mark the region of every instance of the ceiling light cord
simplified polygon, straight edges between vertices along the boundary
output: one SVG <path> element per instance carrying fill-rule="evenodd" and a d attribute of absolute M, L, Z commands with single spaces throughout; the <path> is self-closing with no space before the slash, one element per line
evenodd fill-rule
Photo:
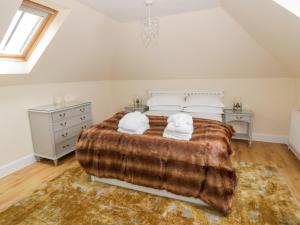
<path fill-rule="evenodd" d="M 142 25 L 142 33 L 141 35 L 143 43 L 146 46 L 144 47 L 154 46 L 157 42 L 159 31 L 159 23 L 157 18 L 152 17 L 151 10 L 151 9 L 153 5 L 153 1 L 152 0 L 148 0 L 144 2 L 147 9 L 146 12 L 146 17 L 143 22 Z"/>

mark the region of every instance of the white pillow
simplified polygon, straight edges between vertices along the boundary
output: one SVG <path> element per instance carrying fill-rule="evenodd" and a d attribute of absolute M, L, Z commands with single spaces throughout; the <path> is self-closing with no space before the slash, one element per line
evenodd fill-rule
<path fill-rule="evenodd" d="M 203 106 L 220 107 L 224 107 L 224 105 L 222 101 L 222 98 L 218 96 L 214 96 L 204 95 L 206 96 L 198 95 L 190 95 L 192 96 L 188 96 L 186 100 L 185 106 Z"/>
<path fill-rule="evenodd" d="M 183 106 L 184 104 L 184 96 L 175 95 L 171 95 L 165 94 L 167 95 L 159 95 L 151 97 L 147 102 L 147 105 L 150 106 Z"/>
<path fill-rule="evenodd" d="M 223 114 L 223 108 L 221 107 L 205 106 L 187 106 L 189 107 L 184 107 L 183 111 L 185 112 L 196 113 L 213 114 Z"/>
<path fill-rule="evenodd" d="M 196 118 L 205 119 L 214 120 L 222 122 L 223 121 L 222 116 L 221 114 L 213 114 L 209 113 L 211 114 L 199 113 L 188 113 L 194 117 L 192 118 Z"/>
<path fill-rule="evenodd" d="M 157 106 L 149 106 L 149 110 L 152 111 L 182 111 L 183 109 L 183 107 L 182 106 L 178 106 L 174 105 L 175 106 L 170 105 L 172 106 L 166 105 L 161 105 Z"/>

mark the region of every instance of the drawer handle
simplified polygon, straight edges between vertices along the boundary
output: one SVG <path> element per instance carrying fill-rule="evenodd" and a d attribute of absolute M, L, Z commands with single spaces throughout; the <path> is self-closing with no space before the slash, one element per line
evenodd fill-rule
<path fill-rule="evenodd" d="M 67 123 L 68 122 L 63 122 L 65 123 L 61 123 L 59 124 L 63 127 L 66 127 Z"/>
<path fill-rule="evenodd" d="M 65 132 L 67 133 L 60 135 L 65 138 L 66 137 L 68 136 L 68 132 Z"/>
<path fill-rule="evenodd" d="M 87 118 L 84 116 L 79 118 L 82 120 L 85 120 Z"/>
<path fill-rule="evenodd" d="M 70 147 L 70 145 L 68 144 L 66 145 L 65 146 L 64 144 L 63 149 Z"/>
<path fill-rule="evenodd" d="M 66 113 L 62 113 L 58 115 L 61 117 L 59 118 L 64 118 L 66 115 Z"/>
<path fill-rule="evenodd" d="M 85 108 L 81 108 L 80 111 L 81 112 L 85 112 Z"/>

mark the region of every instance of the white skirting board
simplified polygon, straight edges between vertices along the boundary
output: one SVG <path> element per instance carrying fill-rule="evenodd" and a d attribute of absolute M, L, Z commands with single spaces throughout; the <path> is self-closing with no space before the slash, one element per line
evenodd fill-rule
<path fill-rule="evenodd" d="M 254 133 L 253 136 L 253 140 L 256 141 L 267 142 L 271 143 L 288 144 L 288 137 L 286 136 L 274 135 L 264 134 Z"/>
<path fill-rule="evenodd" d="M 35 158 L 33 154 L 31 154 L 17 160 L 2 166 L 0 166 L 0 178 L 1 178 L 19 170 L 23 168 L 36 162 Z"/>
<path fill-rule="evenodd" d="M 122 181 L 114 179 L 99 178 L 94 176 L 91 176 L 91 180 L 94 181 L 103 183 L 128 189 L 146 193 L 158 196 L 166 197 L 167 198 L 174 199 L 182 201 L 187 202 L 201 206 L 208 206 L 208 205 L 199 199 L 198 199 L 191 197 L 187 197 L 170 193 L 166 191 L 142 186 L 132 184 Z"/>

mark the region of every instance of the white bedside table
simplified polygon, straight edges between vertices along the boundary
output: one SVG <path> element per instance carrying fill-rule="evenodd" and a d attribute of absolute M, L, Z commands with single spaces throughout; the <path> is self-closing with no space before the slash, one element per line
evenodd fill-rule
<path fill-rule="evenodd" d="M 252 144 L 253 120 L 253 112 L 249 110 L 244 110 L 240 112 L 236 112 L 231 109 L 225 109 L 224 112 L 224 122 L 234 126 L 232 123 L 235 122 L 241 123 L 245 123 L 247 126 L 246 132 L 241 133 L 237 132 L 233 137 L 234 139 L 247 140 L 249 143 L 250 148 Z"/>
<path fill-rule="evenodd" d="M 133 112 L 138 111 L 142 113 L 146 112 L 147 110 L 148 112 L 148 106 L 144 105 L 140 105 L 142 106 L 127 106 L 123 109 L 127 112 Z"/>

